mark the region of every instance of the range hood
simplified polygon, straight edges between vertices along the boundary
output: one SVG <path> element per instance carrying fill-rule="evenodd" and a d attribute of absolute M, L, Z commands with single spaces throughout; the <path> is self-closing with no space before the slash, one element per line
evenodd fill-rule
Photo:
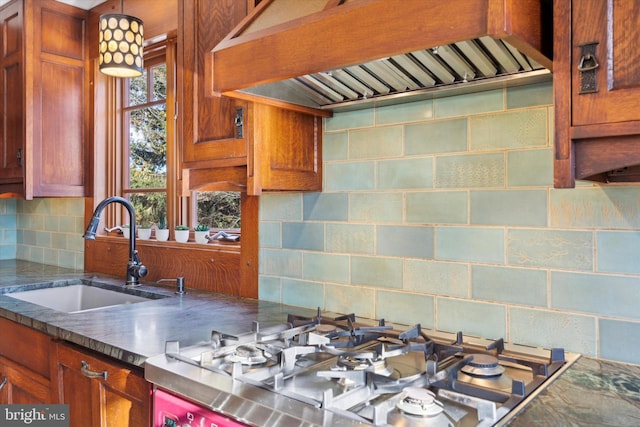
<path fill-rule="evenodd" d="M 404 102 L 419 98 L 465 93 L 507 86 L 551 80 L 552 59 L 552 7 L 549 1 L 539 0 L 264 0 L 208 55 L 208 87 L 212 94 L 254 100 L 316 113 L 355 108 L 377 104 Z"/>

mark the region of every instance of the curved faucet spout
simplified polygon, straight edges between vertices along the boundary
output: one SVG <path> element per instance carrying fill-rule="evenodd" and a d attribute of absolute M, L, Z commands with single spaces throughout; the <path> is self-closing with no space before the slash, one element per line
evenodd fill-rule
<path fill-rule="evenodd" d="M 96 208 L 83 236 L 86 240 L 95 240 L 95 236 L 97 231 L 100 220 L 100 216 L 105 207 L 110 204 L 115 202 L 123 205 L 128 211 L 130 219 L 129 254 L 129 261 L 127 266 L 126 281 L 125 285 L 130 286 L 134 286 L 139 285 L 139 279 L 146 276 L 147 272 L 147 268 L 142 264 L 136 249 L 136 225 L 135 212 L 134 208 L 128 200 L 118 196 L 112 196 L 101 201 Z"/>

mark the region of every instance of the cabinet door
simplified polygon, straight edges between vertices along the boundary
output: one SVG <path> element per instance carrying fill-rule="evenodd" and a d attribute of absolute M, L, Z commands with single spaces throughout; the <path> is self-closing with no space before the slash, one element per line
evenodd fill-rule
<path fill-rule="evenodd" d="M 205 83 L 206 54 L 222 40 L 247 13 L 247 2 L 235 0 L 194 0 L 179 3 L 179 33 L 180 39 L 178 57 L 178 96 L 180 133 L 182 137 L 183 160 L 188 168 L 210 166 L 239 166 L 246 165 L 248 152 L 246 138 L 237 134 L 238 127 L 236 126 L 238 109 L 246 106 L 244 102 L 225 97 L 207 97 Z"/>
<path fill-rule="evenodd" d="M 33 57 L 29 57 L 26 78 L 33 79 L 26 93 L 28 98 L 33 100 L 33 107 L 27 111 L 27 123 L 33 124 L 26 142 L 32 145 L 25 160 L 27 182 L 25 186 L 25 197 L 29 199 L 33 196 L 84 196 L 88 172 L 85 168 L 87 152 L 87 126 L 89 122 L 88 81 L 86 71 L 88 67 L 87 50 L 84 46 L 88 16 L 87 11 L 69 7 L 58 2 L 38 2 L 33 9 L 33 23 L 24 41 L 33 45 Z"/>
<path fill-rule="evenodd" d="M 640 0 L 631 0 L 627 1 L 571 1 L 572 47 L 572 126 L 608 123 L 625 122 L 640 119 L 639 97 L 640 93 L 640 73 L 638 73 L 638 47 L 640 43 L 640 30 L 638 26 L 640 19 Z M 595 74 L 595 89 L 584 90 L 584 86 L 592 77 L 589 73 Z M 583 49 L 593 49 L 595 53 L 595 61 L 583 53 Z M 596 70 L 581 73 L 578 67 L 589 68 L 595 67 L 598 63 Z M 594 44 L 591 46 L 581 47 L 585 44 Z"/>
<path fill-rule="evenodd" d="M 58 390 L 61 403 L 70 404 L 70 427 L 98 426 L 105 427 L 134 427 L 150 425 L 150 398 L 151 388 L 139 372 L 125 366 L 60 343 L 58 347 Z"/>
<path fill-rule="evenodd" d="M 24 106 L 23 102 L 24 90 L 22 77 L 23 73 L 22 37 L 23 27 L 23 16 L 22 3 L 15 1 L 0 10 L 0 43 L 1 55 L 0 60 L 1 70 L 0 85 L 0 183 L 22 182 L 22 162 L 24 155 L 23 143 L 24 139 Z"/>
<path fill-rule="evenodd" d="M 4 359 L 0 358 L 0 404 L 47 404 L 54 403 L 52 397 L 50 381 L 22 367 Z"/>

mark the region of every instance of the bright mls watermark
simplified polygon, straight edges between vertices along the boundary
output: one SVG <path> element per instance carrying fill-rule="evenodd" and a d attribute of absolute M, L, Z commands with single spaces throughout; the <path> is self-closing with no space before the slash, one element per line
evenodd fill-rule
<path fill-rule="evenodd" d="M 69 405 L 65 404 L 40 404 L 36 405 L 12 404 L 7 405 L 0 405 L 0 426 L 5 427 L 29 426 L 40 427 L 69 427 Z"/>

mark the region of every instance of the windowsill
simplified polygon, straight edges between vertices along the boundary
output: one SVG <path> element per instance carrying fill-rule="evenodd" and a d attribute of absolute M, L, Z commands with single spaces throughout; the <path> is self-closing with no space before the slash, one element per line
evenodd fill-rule
<path fill-rule="evenodd" d="M 191 241 L 184 243 L 170 240 L 168 241 L 158 241 L 154 239 L 138 239 L 136 241 L 136 247 L 174 248 L 210 251 L 226 251 L 239 252 L 241 246 L 240 242 L 228 242 L 218 241 L 202 244 Z M 129 239 L 124 237 L 104 236 L 96 236 L 96 239 L 104 242 L 120 244 L 120 243 L 128 245 Z"/>

